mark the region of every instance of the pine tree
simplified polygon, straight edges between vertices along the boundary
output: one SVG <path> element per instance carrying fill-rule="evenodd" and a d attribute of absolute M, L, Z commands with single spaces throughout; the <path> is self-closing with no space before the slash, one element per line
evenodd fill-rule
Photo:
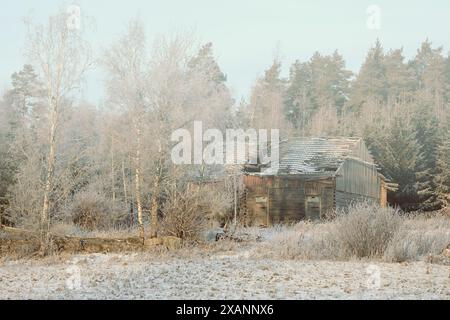
<path fill-rule="evenodd" d="M 41 90 L 37 75 L 31 65 L 24 65 L 23 69 L 11 75 L 11 80 L 12 88 L 6 92 L 0 105 L 0 112 L 2 119 L 0 126 L 0 206 L 8 202 L 10 188 L 16 183 L 17 177 L 17 173 L 26 160 L 32 148 L 35 148 L 34 142 L 34 138 L 36 134 L 35 125 L 35 115 L 37 112 Z"/>
<path fill-rule="evenodd" d="M 442 54 L 442 47 L 436 48 L 432 48 L 432 44 L 428 39 L 422 43 L 422 44 L 416 55 L 410 64 L 415 73 L 416 81 L 417 96 L 421 101 L 425 101 L 434 106 L 434 111 L 437 117 L 445 117 L 445 107 L 444 109 L 446 91 L 445 72 L 445 60 Z"/>
<path fill-rule="evenodd" d="M 376 163 L 378 163 L 383 174 L 390 178 L 393 182 L 398 184 L 398 190 L 393 197 L 393 202 L 405 209 L 409 210 L 417 208 L 417 201 L 416 171 L 417 165 L 423 161 L 423 156 L 420 149 L 420 146 L 416 139 L 416 133 L 409 120 L 400 114 L 397 114 L 392 121 L 384 126 L 369 128 L 366 132 L 366 141 L 375 159 Z"/>
<path fill-rule="evenodd" d="M 415 137 L 420 149 L 422 156 L 422 161 L 418 162 L 416 169 L 417 191 L 419 198 L 420 204 L 419 208 L 423 210 L 436 210 L 439 206 L 439 202 L 437 198 L 435 181 L 437 156 L 439 141 L 439 124 L 437 119 L 433 112 L 433 108 L 425 104 L 417 104 L 415 108 L 412 119 L 412 123 L 415 131 Z"/>
<path fill-rule="evenodd" d="M 436 181 L 437 191 L 437 198 L 441 206 L 448 207 L 450 206 L 450 111 L 447 116 L 446 124 L 442 130 L 442 136 L 441 143 L 438 148 L 437 153 L 437 158 L 436 162 L 437 170 L 435 181 Z"/>
<path fill-rule="evenodd" d="M 337 50 L 332 54 L 332 61 L 331 65 L 334 76 L 333 80 L 331 84 L 334 97 L 335 105 L 336 106 L 338 115 L 342 113 L 342 109 L 349 98 L 350 90 L 350 80 L 354 73 L 345 68 L 345 61 L 342 55 L 339 54 Z"/>
<path fill-rule="evenodd" d="M 8 109 L 5 114 L 9 123 L 12 136 L 22 129 L 26 127 L 28 128 L 32 126 L 39 103 L 39 99 L 42 94 L 42 88 L 40 83 L 39 83 L 37 75 L 31 65 L 24 65 L 22 70 L 15 72 L 11 75 L 11 80 L 12 88 L 5 93 L 4 98 L 5 102 L 8 106 Z"/>
<path fill-rule="evenodd" d="M 285 81 L 280 77 L 281 69 L 281 65 L 279 61 L 275 60 L 272 64 L 265 72 L 264 76 L 259 79 L 253 89 L 251 94 L 249 108 L 249 113 L 250 123 L 253 128 L 276 129 L 280 129 L 285 127 L 285 118 L 283 112 L 283 104 L 285 93 Z"/>
<path fill-rule="evenodd" d="M 387 100 L 387 81 L 386 76 L 385 55 L 380 41 L 377 40 L 374 47 L 372 47 L 369 51 L 357 77 L 353 84 L 352 95 L 347 105 L 346 109 L 353 112 L 358 113 L 360 112 L 364 104 L 371 102 L 378 104 L 384 104 Z"/>
<path fill-rule="evenodd" d="M 14 180 L 14 175 L 26 155 L 27 149 L 31 148 L 34 124 L 34 114 L 38 105 L 41 91 L 37 75 L 31 65 L 24 65 L 23 69 L 18 72 L 14 72 L 11 76 L 11 80 L 12 88 L 4 94 L 1 113 L 3 118 L 3 123 L 1 135 L 1 159 L 3 160 L 1 166 L 1 181 L 7 181 L 10 186 Z M 4 185 L 1 189 L 0 197 L 5 197 L 8 186 Z"/>
<path fill-rule="evenodd" d="M 395 104 L 401 104 L 403 105 L 411 101 L 415 82 L 414 72 L 410 66 L 404 62 L 404 57 L 401 49 L 394 50 L 391 50 L 385 55 L 384 60 L 386 75 L 387 97 L 387 103 L 389 107 Z"/>
<path fill-rule="evenodd" d="M 2 117 L 0 120 L 0 210 L 2 205 L 6 205 L 7 201 L 7 193 L 9 188 L 14 182 L 15 177 L 15 173 L 17 170 L 17 165 L 12 157 L 10 152 L 11 138 L 10 132 L 11 128 L 6 118 L 7 117 Z M 4 116 L 7 114 L 7 110 L 9 109 L 4 101 L 0 101 L 0 113 Z M 2 211 L 0 211 L 1 215 Z"/>
<path fill-rule="evenodd" d="M 321 55 L 317 51 L 307 63 L 295 62 L 292 66 L 286 95 L 285 108 L 286 117 L 294 124 L 295 128 L 304 130 L 314 114 L 320 111 L 330 111 L 336 114 L 340 114 L 343 106 L 347 100 L 349 96 L 351 71 L 345 69 L 345 61 L 336 50 L 332 55 Z"/>
<path fill-rule="evenodd" d="M 190 60 L 188 66 L 193 72 L 202 73 L 209 78 L 209 80 L 216 82 L 217 84 L 221 84 L 225 83 L 227 79 L 226 75 L 222 72 L 213 55 L 213 50 L 211 41 L 201 47 L 197 55 Z"/>
<path fill-rule="evenodd" d="M 345 69 L 345 63 L 341 55 L 336 50 L 333 55 L 327 56 L 323 56 L 316 52 L 309 62 L 311 70 L 311 81 L 312 99 L 315 110 L 325 107 L 330 107 L 335 109 L 339 113 L 347 99 L 349 91 L 349 79 L 352 75 L 351 71 Z"/>
<path fill-rule="evenodd" d="M 292 124 L 294 128 L 300 131 L 304 131 L 309 120 L 313 114 L 314 108 L 312 100 L 311 79 L 311 69 L 309 64 L 297 61 L 290 67 L 290 74 L 288 82 L 288 86 L 286 92 L 286 98 L 284 104 L 284 112 L 287 120 Z"/>

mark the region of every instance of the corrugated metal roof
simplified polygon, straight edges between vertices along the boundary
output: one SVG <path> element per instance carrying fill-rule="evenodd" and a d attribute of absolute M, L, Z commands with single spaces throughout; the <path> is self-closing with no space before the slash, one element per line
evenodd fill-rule
<path fill-rule="evenodd" d="M 351 155 L 356 145 L 360 140 L 360 138 L 328 138 L 306 137 L 296 138 L 280 143 L 280 159 L 278 171 L 272 166 L 262 171 L 261 175 L 292 174 L 334 173 L 346 158 Z"/>

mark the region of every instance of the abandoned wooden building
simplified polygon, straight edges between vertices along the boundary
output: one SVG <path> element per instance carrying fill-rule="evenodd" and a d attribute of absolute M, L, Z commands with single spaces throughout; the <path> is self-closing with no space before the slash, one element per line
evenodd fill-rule
<path fill-rule="evenodd" d="M 376 202 L 382 206 L 387 206 L 387 190 L 388 184 L 383 175 L 379 173 L 372 157 L 362 138 L 296 138 L 281 143 L 279 148 L 280 156 L 279 166 L 275 169 L 271 166 L 258 168 L 258 172 L 247 172 L 243 178 L 245 190 L 241 211 L 247 224 L 265 225 L 309 219 L 313 220 L 322 218 L 326 213 L 335 209 L 346 209 L 352 202 L 364 200 Z"/>

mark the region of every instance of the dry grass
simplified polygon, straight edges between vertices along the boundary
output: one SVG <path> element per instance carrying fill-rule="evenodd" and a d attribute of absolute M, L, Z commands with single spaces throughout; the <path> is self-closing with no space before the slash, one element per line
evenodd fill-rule
<path fill-rule="evenodd" d="M 367 204 L 358 204 L 351 208 L 348 213 L 339 213 L 334 221 L 313 223 L 307 222 L 301 222 L 292 226 L 277 226 L 261 231 L 261 235 L 266 241 L 257 249 L 256 254 L 266 258 L 321 260 L 346 260 L 354 258 L 382 259 L 391 262 L 421 260 L 432 255 L 440 255 L 450 242 L 450 219 L 446 216 L 440 214 L 428 217 L 418 216 L 401 216 L 400 212 L 390 208 L 382 208 L 371 206 Z"/>
<path fill-rule="evenodd" d="M 7 257 L 11 258 L 16 259 L 24 258 L 34 256 L 38 252 L 40 243 L 36 233 L 28 231 L 26 232 L 19 229 L 15 232 L 11 232 L 10 229 L 5 229 L 0 231 L 0 257 L 4 258 Z"/>
<path fill-rule="evenodd" d="M 450 244 L 450 217 L 440 214 L 429 217 L 415 216 L 406 218 L 400 228 L 391 241 L 384 254 L 385 260 L 395 262 L 418 260 L 442 254 L 447 245 Z"/>
<path fill-rule="evenodd" d="M 292 226 L 280 225 L 264 230 L 261 236 L 265 240 L 257 251 L 257 255 L 264 258 L 303 259 L 311 260 L 330 259 L 336 259 L 339 257 L 338 246 L 332 236 L 332 230 L 333 226 L 329 223 L 314 223 L 302 221 Z"/>

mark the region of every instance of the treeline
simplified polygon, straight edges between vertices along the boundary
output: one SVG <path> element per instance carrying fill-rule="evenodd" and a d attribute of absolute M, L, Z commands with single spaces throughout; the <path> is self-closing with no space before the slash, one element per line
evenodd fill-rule
<path fill-rule="evenodd" d="M 390 195 L 390 202 L 408 210 L 435 210 L 448 205 L 450 200 L 450 122 L 449 111 L 450 58 L 444 56 L 441 48 L 435 48 L 428 40 L 423 43 L 412 60 L 406 62 L 401 49 L 385 51 L 378 40 L 370 50 L 357 75 L 346 69 L 344 59 L 337 51 L 331 55 L 316 53 L 308 61 L 292 63 L 288 79 L 280 77 L 281 64 L 276 60 L 255 83 L 247 100 L 236 105 L 227 86 L 227 79 L 214 58 L 211 44 L 197 45 L 191 36 L 179 35 L 158 38 L 150 44 L 139 21 L 131 21 L 126 31 L 99 57 L 94 58 L 82 32 L 67 29 L 64 12 L 50 18 L 48 24 L 28 27 L 27 54 L 29 63 L 11 76 L 11 88 L 4 93 L 0 106 L 0 199 L 4 222 L 48 232 L 55 222 L 71 222 L 83 227 L 138 226 L 142 234 L 148 223 L 152 237 L 171 228 L 161 229 L 166 221 L 182 224 L 198 222 L 193 215 L 187 215 L 182 222 L 170 213 L 192 211 L 179 209 L 195 206 L 199 211 L 226 220 L 232 219 L 228 214 L 233 211 L 233 179 L 228 179 L 221 188 L 192 186 L 188 182 L 205 180 L 217 173 L 217 168 L 202 165 L 176 166 L 171 161 L 171 133 L 178 128 L 185 127 L 191 130 L 193 120 L 203 121 L 203 126 L 223 130 L 227 128 L 279 128 L 283 137 L 298 135 L 361 136 L 365 138 L 383 174 L 399 185 L 398 192 Z M 94 106 L 80 99 L 79 89 L 86 71 L 94 67 L 106 71 L 107 98 L 103 105 Z M 227 168 L 221 176 L 233 177 L 237 168 Z"/>
<path fill-rule="evenodd" d="M 354 74 L 345 68 L 345 61 L 337 51 L 330 55 L 314 54 L 309 61 L 292 63 L 288 79 L 280 77 L 281 64 L 276 60 L 253 87 L 249 103 L 241 105 L 240 112 L 246 115 L 248 125 L 284 129 L 285 136 L 297 135 L 358 136 L 364 137 L 383 174 L 399 185 L 398 191 L 389 195 L 390 202 L 407 210 L 437 210 L 449 204 L 450 170 L 450 156 L 449 152 L 450 130 L 449 104 L 450 98 L 450 57 L 444 55 L 441 47 L 435 47 L 428 39 L 422 43 L 415 56 L 407 62 L 401 49 L 384 50 L 379 40 L 370 49 L 358 73 Z"/>
<path fill-rule="evenodd" d="M 221 189 L 188 184 L 209 174 L 204 166 L 177 166 L 171 162 L 171 133 L 181 127 L 191 128 L 194 120 L 202 121 L 204 126 L 222 129 L 233 126 L 233 101 L 226 85 L 226 78 L 214 59 L 211 44 L 197 45 L 190 35 L 179 34 L 168 37 L 159 37 L 149 44 L 141 21 L 131 21 L 123 34 L 99 57 L 92 57 L 89 44 L 85 41 L 81 30 L 68 30 L 64 12 L 50 18 L 46 25 L 30 25 L 27 43 L 27 58 L 31 62 L 12 75 L 11 87 L 3 96 L 0 106 L 0 194 L 2 201 L 3 222 L 30 229 L 41 230 L 43 242 L 49 230 L 56 225 L 75 225 L 83 229 L 124 228 L 137 226 L 141 234 L 150 232 L 151 237 L 158 236 L 158 231 L 178 236 L 186 236 L 205 222 L 203 216 L 212 216 L 222 219 L 232 206 L 232 187 L 226 180 Z M 80 99 L 80 89 L 86 70 L 95 67 L 106 71 L 107 98 L 103 106 L 94 106 Z M 197 215 L 173 216 L 189 205 Z"/>

